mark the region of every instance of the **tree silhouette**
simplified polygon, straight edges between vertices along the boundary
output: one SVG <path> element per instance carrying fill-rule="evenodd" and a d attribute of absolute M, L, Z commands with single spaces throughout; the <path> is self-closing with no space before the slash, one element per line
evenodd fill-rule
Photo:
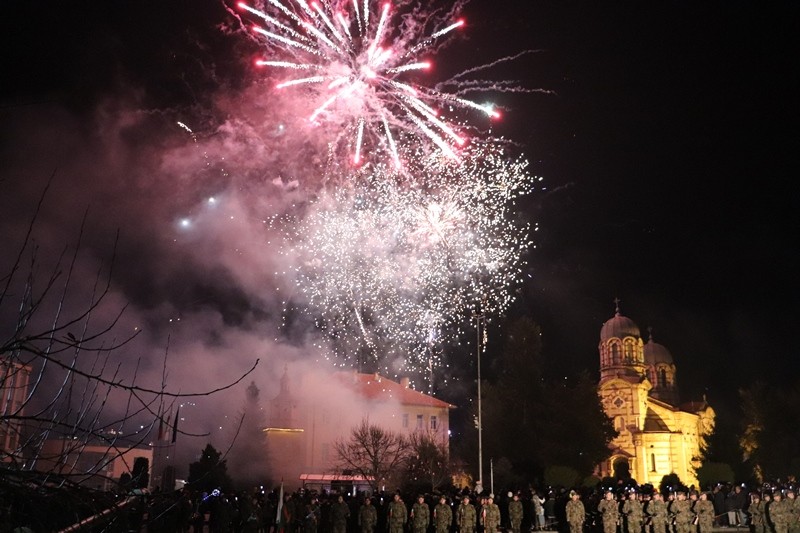
<path fill-rule="evenodd" d="M 230 491 L 233 484 L 227 472 L 227 468 L 226 461 L 222 459 L 222 454 L 214 448 L 211 444 L 207 444 L 203 450 L 199 461 L 189 464 L 189 475 L 187 481 L 190 487 L 198 491 L 210 493 L 215 489 L 219 489 L 223 491 Z"/>

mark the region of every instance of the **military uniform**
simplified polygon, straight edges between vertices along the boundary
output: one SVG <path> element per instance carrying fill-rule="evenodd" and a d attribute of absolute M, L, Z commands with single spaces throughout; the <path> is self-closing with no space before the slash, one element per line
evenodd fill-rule
<path fill-rule="evenodd" d="M 388 520 L 389 533 L 402 533 L 407 520 L 407 509 L 403 501 L 398 497 L 400 496 L 396 495 L 392 502 L 390 502 L 388 510 Z"/>
<path fill-rule="evenodd" d="M 672 503 L 670 510 L 674 517 L 675 529 L 675 533 L 691 533 L 693 524 L 694 515 L 691 509 L 691 503 L 685 499 L 678 498 Z"/>
<path fill-rule="evenodd" d="M 598 506 L 598 512 L 601 514 L 604 533 L 616 533 L 619 519 L 619 510 L 617 501 L 613 497 L 610 499 L 603 499 Z"/>
<path fill-rule="evenodd" d="M 695 502 L 693 511 L 697 518 L 697 521 L 699 533 L 711 533 L 713 525 L 715 514 L 713 503 L 707 499 L 704 499 L 701 495 L 701 498 Z"/>
<path fill-rule="evenodd" d="M 316 500 L 312 500 L 309 504 L 306 505 L 304 518 L 303 519 L 303 533 L 317 533 L 320 516 L 321 512 L 320 507 Z"/>
<path fill-rule="evenodd" d="M 523 514 L 523 507 L 517 496 L 515 495 L 513 500 L 509 504 L 508 510 L 509 514 L 510 528 L 512 533 L 520 533 Z"/>
<path fill-rule="evenodd" d="M 565 510 L 566 519 L 570 529 L 570 533 L 582 533 L 584 521 L 585 521 L 585 509 L 583 503 L 577 497 L 573 497 L 567 502 Z"/>
<path fill-rule="evenodd" d="M 481 520 L 485 533 L 497 533 L 497 530 L 500 524 L 501 516 L 499 508 L 490 498 L 485 506 L 482 507 Z"/>
<path fill-rule="evenodd" d="M 791 512 L 790 503 L 777 494 L 780 494 L 775 492 L 774 499 L 767 507 L 767 511 L 768 521 L 772 526 L 774 533 L 788 533 L 789 524 L 791 516 Z"/>
<path fill-rule="evenodd" d="M 656 498 L 654 496 L 654 499 L 648 502 L 645 511 L 649 519 L 652 526 L 652 533 L 666 533 L 668 522 L 668 512 L 666 503 L 660 497 Z"/>
<path fill-rule="evenodd" d="M 361 533 L 373 533 L 374 530 L 377 524 L 377 510 L 375 506 L 371 504 L 371 502 L 368 498 L 359 510 L 358 519 L 358 523 Z"/>
<path fill-rule="evenodd" d="M 786 500 L 789 505 L 790 511 L 790 515 L 788 527 L 790 533 L 800 533 L 800 499 L 795 496 L 795 491 L 791 490 L 787 493 L 787 498 Z"/>
<path fill-rule="evenodd" d="M 434 522 L 436 530 L 436 533 L 448 533 L 452 522 L 452 511 L 450 507 L 443 498 L 441 499 L 434 509 Z"/>
<path fill-rule="evenodd" d="M 750 516 L 750 522 L 753 527 L 753 533 L 770 533 L 766 519 L 766 505 L 764 501 L 762 501 L 758 495 L 754 495 L 751 499 L 751 502 L 747 508 L 747 512 Z"/>
<path fill-rule="evenodd" d="M 430 522 L 430 514 L 428 505 L 424 501 L 420 502 L 418 500 L 412 507 L 411 515 L 412 521 L 412 525 L 414 533 L 425 533 Z M 422 501 L 422 498 L 418 499 Z"/>
<path fill-rule="evenodd" d="M 476 511 L 474 506 L 470 504 L 468 500 L 466 500 L 460 504 L 457 510 L 457 524 L 461 533 L 473 533 L 476 525 Z"/>
<path fill-rule="evenodd" d="M 636 498 L 636 494 L 632 493 L 623 505 L 622 511 L 625 516 L 627 529 L 628 533 L 642 533 L 643 510 L 641 502 Z"/>

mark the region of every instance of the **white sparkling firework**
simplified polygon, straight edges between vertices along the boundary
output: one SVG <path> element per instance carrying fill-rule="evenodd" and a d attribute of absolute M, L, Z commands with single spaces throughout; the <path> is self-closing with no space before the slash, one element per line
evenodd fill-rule
<path fill-rule="evenodd" d="M 533 183 L 525 160 L 508 161 L 499 147 L 475 143 L 464 151 L 461 162 L 454 164 L 439 155 L 421 155 L 409 174 L 398 174 L 388 165 L 376 167 L 369 172 L 353 172 L 352 186 L 321 193 L 301 219 L 285 226 L 286 243 L 282 251 L 295 263 L 297 286 L 307 304 L 304 309 L 329 336 L 337 356 L 345 361 L 377 367 L 391 375 L 402 371 L 422 373 L 439 365 L 440 348 L 459 336 L 462 323 L 476 307 L 489 316 L 498 316 L 508 309 L 519 281 L 525 252 L 531 247 L 529 225 L 513 220 L 514 201 L 531 191 Z"/>
<path fill-rule="evenodd" d="M 468 139 L 458 117 L 444 118 L 443 113 L 453 113 L 458 108 L 479 112 L 492 118 L 500 117 L 494 105 L 475 102 L 456 92 L 446 92 L 405 79 L 411 74 L 432 68 L 430 58 L 448 35 L 463 25 L 463 21 L 445 17 L 439 19 L 423 9 L 372 0 L 262 0 L 263 4 L 257 7 L 244 3 L 237 4 L 241 9 L 258 18 L 261 25 L 253 27 L 253 34 L 258 36 L 268 54 L 256 64 L 269 68 L 282 80 L 275 86 L 279 89 L 303 90 L 302 96 L 315 104 L 308 117 L 311 122 L 331 124 L 338 138 L 333 141 L 334 146 L 345 149 L 354 165 L 360 165 L 370 153 L 370 160 L 388 160 L 398 168 L 403 164 L 401 156 L 407 143 L 425 144 L 454 159 Z M 471 86 L 471 92 L 482 87 Z"/>

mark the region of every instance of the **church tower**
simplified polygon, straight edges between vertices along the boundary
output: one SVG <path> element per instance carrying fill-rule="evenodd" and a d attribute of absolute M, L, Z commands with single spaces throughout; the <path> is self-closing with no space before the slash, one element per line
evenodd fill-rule
<path fill-rule="evenodd" d="M 701 465 L 703 443 L 713 429 L 715 413 L 705 401 L 679 405 L 676 378 L 676 367 L 669 351 L 662 345 L 654 341 L 651 331 L 647 344 L 643 342 L 638 325 L 620 313 L 619 300 L 615 300 L 615 315 L 601 326 L 599 346 L 600 376 L 598 391 L 605 413 L 612 419 L 617 435 L 609 445 L 609 458 L 597 466 L 597 473 L 602 477 L 610 476 L 622 480 L 633 478 L 640 484 L 647 483 L 657 485 L 666 474 L 675 473 L 687 485 L 696 484 L 695 469 Z"/>

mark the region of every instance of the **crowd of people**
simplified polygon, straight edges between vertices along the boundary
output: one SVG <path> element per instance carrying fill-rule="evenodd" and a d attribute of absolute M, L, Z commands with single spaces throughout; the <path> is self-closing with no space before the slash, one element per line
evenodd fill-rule
<path fill-rule="evenodd" d="M 648 487 L 567 490 L 559 489 L 514 491 L 498 496 L 466 490 L 412 496 L 383 493 L 373 494 L 301 490 L 291 493 L 255 491 L 229 494 L 218 492 L 197 494 L 185 489 L 178 498 L 152 495 L 146 507 L 138 508 L 139 517 L 129 517 L 133 525 L 139 520 L 146 520 L 149 531 L 232 533 L 244 532 L 261 533 L 497 533 L 501 531 L 512 533 L 558 529 L 562 533 L 710 533 L 714 527 L 747 527 L 754 533 L 800 533 L 800 501 L 791 485 L 781 489 L 750 491 L 740 485 L 730 486 L 718 485 L 710 491 L 680 490 L 661 493 Z"/>

